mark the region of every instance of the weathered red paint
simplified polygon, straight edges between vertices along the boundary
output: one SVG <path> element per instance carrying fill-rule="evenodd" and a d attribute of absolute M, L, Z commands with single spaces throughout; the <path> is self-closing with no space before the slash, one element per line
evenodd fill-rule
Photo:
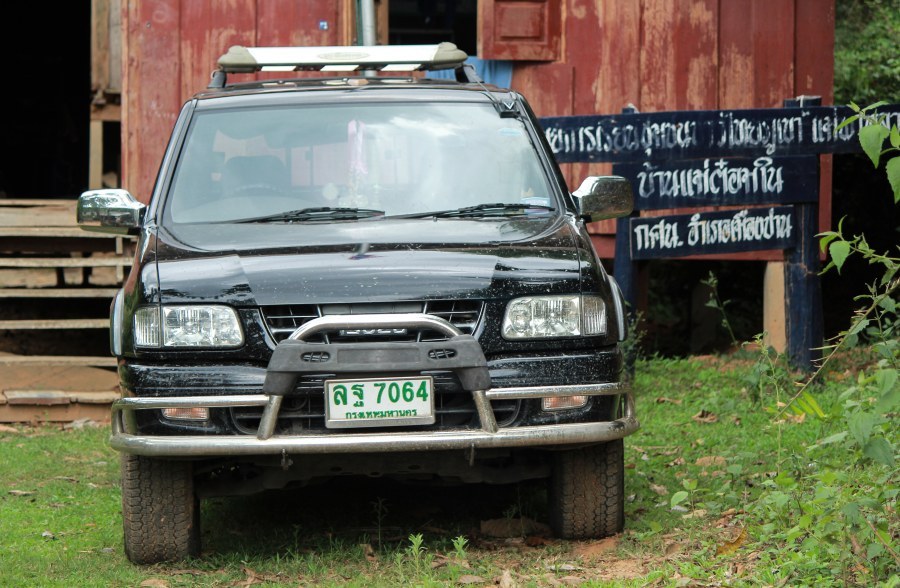
<path fill-rule="evenodd" d="M 483 0 L 479 2 L 478 15 L 479 24 L 478 47 L 478 57 L 489 59 L 551 61 L 559 59 L 560 55 L 562 12 L 562 0 Z"/>

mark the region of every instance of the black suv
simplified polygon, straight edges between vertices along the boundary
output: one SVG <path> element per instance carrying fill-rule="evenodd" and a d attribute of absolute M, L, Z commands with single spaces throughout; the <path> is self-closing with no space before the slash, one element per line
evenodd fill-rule
<path fill-rule="evenodd" d="M 123 190 L 90 191 L 80 196 L 77 219 L 86 229 L 138 235 L 134 267 L 111 308 L 111 348 L 117 358 L 123 398 L 113 405 L 111 446 L 123 453 L 122 482 L 125 548 L 131 562 L 150 563 L 198 554 L 200 497 L 252 492 L 341 475 L 385 475 L 401 478 L 497 483 L 549 478 L 549 520 L 560 537 L 587 538 L 617 533 L 623 526 L 623 437 L 638 429 L 631 392 L 623 376 L 622 342 L 626 329 L 621 293 L 594 253 L 584 223 L 630 213 L 632 188 L 620 177 L 590 177 L 571 195 L 531 109 L 518 93 L 483 84 L 452 43 L 432 47 L 233 48 L 221 58 L 210 89 L 187 101 L 176 123 L 148 207 Z M 228 85 L 227 73 L 267 70 L 455 70 L 456 81 L 392 75 L 258 81 Z"/>

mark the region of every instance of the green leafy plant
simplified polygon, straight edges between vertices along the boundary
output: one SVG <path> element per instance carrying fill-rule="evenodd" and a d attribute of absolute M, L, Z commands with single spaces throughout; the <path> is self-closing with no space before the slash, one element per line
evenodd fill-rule
<path fill-rule="evenodd" d="M 886 101 L 880 101 L 863 108 L 852 102 L 848 105 L 856 113 L 840 123 L 836 130 L 858 121 L 864 125 L 859 128 L 859 141 L 863 150 L 876 168 L 884 158 L 887 178 L 892 188 L 895 203 L 900 202 L 900 156 L 900 131 L 896 125 L 888 125 L 886 115 L 877 113 L 877 108 L 886 104 Z"/>
<path fill-rule="evenodd" d="M 797 554 L 814 547 L 827 553 L 830 565 L 780 553 L 782 570 L 806 577 L 830 574 L 846 583 L 876 583 L 887 580 L 900 565 L 900 555 L 894 544 L 898 533 L 897 508 L 898 486 L 896 463 L 898 428 L 893 422 L 900 405 L 900 338 L 897 295 L 900 258 L 895 252 L 877 252 L 869 244 L 864 235 L 845 236 L 842 221 L 836 230 L 820 234 L 820 248 L 830 256 L 824 271 L 840 272 L 850 258 L 857 257 L 880 270 L 882 275 L 855 299 L 861 305 L 851 318 L 849 327 L 830 340 L 818 367 L 777 410 L 776 422 L 782 423 L 788 413 L 841 423 L 840 429 L 805 448 L 790 447 L 789 468 L 780 469 L 774 478 L 762 482 L 766 492 L 752 507 L 763 521 L 762 531 L 774 534 L 788 545 L 796 546 Z M 842 124 L 861 121 L 859 143 L 876 167 L 886 158 L 885 168 L 894 193 L 895 203 L 900 201 L 900 133 L 896 126 L 889 128 L 875 110 L 882 102 L 863 108 L 850 104 L 856 114 Z M 858 371 L 827 413 L 811 394 L 839 353 L 854 348 L 861 344 L 874 353 L 874 360 Z M 777 377 L 776 363 L 767 351 L 761 355 L 757 374 L 761 388 L 770 384 L 779 399 L 785 391 L 784 381 Z"/>
<path fill-rule="evenodd" d="M 729 320 L 726 310 L 726 306 L 730 304 L 730 300 L 722 300 L 719 294 L 718 287 L 718 279 L 714 273 L 710 271 L 708 277 L 700 282 L 709 288 L 709 298 L 705 306 L 716 309 L 721 316 L 721 326 L 727 331 L 732 345 L 736 347 L 739 343 Z"/>

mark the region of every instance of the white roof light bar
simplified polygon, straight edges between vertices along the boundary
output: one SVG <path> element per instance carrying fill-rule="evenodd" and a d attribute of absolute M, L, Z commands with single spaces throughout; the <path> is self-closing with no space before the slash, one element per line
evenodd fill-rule
<path fill-rule="evenodd" d="M 218 59 L 219 69 L 226 73 L 251 73 L 259 71 L 298 71 L 311 70 L 334 71 L 353 71 L 359 69 L 372 69 L 390 71 L 403 71 L 451 69 L 462 65 L 468 56 L 453 43 L 445 42 L 433 45 L 353 46 L 312 47 L 250 47 L 234 46 Z"/>

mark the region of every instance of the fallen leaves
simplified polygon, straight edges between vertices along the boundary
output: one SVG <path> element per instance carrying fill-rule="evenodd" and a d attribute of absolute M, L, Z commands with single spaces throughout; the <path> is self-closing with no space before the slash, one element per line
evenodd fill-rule
<path fill-rule="evenodd" d="M 360 544 L 360 548 L 362 549 L 364 557 L 368 562 L 373 563 L 377 561 L 377 556 L 373 547 L 371 544 L 366 543 L 364 544 Z"/>
<path fill-rule="evenodd" d="M 573 550 L 573 554 L 585 560 L 592 560 L 604 554 L 614 551 L 618 547 L 619 536 L 612 536 L 600 540 L 578 545 Z"/>
<path fill-rule="evenodd" d="M 460 576 L 457 580 L 457 583 L 462 585 L 477 584 L 482 584 L 487 583 L 485 579 L 479 576 L 469 574 L 465 574 Z"/>
<path fill-rule="evenodd" d="M 15 490 L 8 490 L 8 494 L 12 496 L 23 497 L 32 496 L 36 493 L 32 491 L 27 491 L 19 490 L 13 489 Z"/>
<path fill-rule="evenodd" d="M 698 423 L 705 424 L 709 424 L 714 423 L 718 421 L 718 416 L 704 409 L 692 416 L 692 420 Z"/>
<path fill-rule="evenodd" d="M 695 466 L 696 465 L 704 468 L 726 466 L 727 462 L 725 458 L 720 456 L 706 456 L 698 458 L 695 462 Z"/>
<path fill-rule="evenodd" d="M 660 496 L 665 496 L 669 494 L 669 490 L 664 486 L 652 483 L 650 483 L 649 486 L 651 490 L 655 493 Z"/>
<path fill-rule="evenodd" d="M 716 547 L 716 556 L 733 554 L 738 549 L 746 542 L 748 536 L 746 528 L 742 528 L 736 537 L 731 541 L 729 541 Z"/>
<path fill-rule="evenodd" d="M 480 522 L 480 533 L 485 536 L 497 538 L 502 538 L 523 537 L 532 535 L 543 536 L 549 536 L 552 534 L 549 526 L 526 517 L 519 518 L 508 518 L 484 520 Z"/>

